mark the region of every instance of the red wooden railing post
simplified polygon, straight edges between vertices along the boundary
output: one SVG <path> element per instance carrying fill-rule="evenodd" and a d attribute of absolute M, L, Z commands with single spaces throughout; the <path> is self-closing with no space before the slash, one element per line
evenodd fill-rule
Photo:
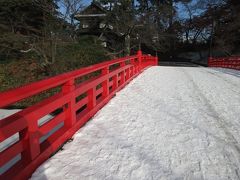
<path fill-rule="evenodd" d="M 125 70 L 121 72 L 121 78 L 120 83 L 121 85 L 125 83 Z M 121 62 L 120 65 L 120 67 L 124 67 L 125 66 L 125 62 Z"/>
<path fill-rule="evenodd" d="M 94 87 L 90 89 L 87 91 L 88 101 L 88 102 L 87 106 L 88 110 L 92 110 L 96 105 L 96 87 Z"/>
<path fill-rule="evenodd" d="M 114 75 L 112 78 L 113 83 L 112 87 L 112 91 L 116 90 L 118 86 L 118 75 Z"/>
<path fill-rule="evenodd" d="M 126 69 L 126 79 L 127 81 L 130 77 L 130 69 L 128 69 L 130 68 Z"/>
<path fill-rule="evenodd" d="M 109 95 L 109 77 L 107 77 L 107 78 L 102 84 L 103 90 L 103 94 L 102 94 L 104 99 L 106 97 Z M 106 68 L 102 69 L 102 75 L 106 75 L 109 74 L 109 67 L 104 67 Z"/>
<path fill-rule="evenodd" d="M 75 105 L 76 99 L 75 101 L 75 96 L 73 92 L 75 89 L 75 84 L 74 79 L 73 79 L 69 81 L 63 85 L 62 90 L 63 94 L 67 94 L 72 93 L 71 98 L 69 100 L 69 104 L 68 102 L 67 107 L 64 107 L 64 110 L 66 114 L 66 118 L 64 123 L 65 127 L 70 128 L 76 123 L 76 118 Z"/>
<path fill-rule="evenodd" d="M 132 60 L 131 58 L 131 63 L 133 66 L 131 72 L 131 76 L 133 76 L 136 72 L 136 67 L 135 58 L 133 58 Z"/>
<path fill-rule="evenodd" d="M 28 133 L 27 131 L 29 138 L 29 151 L 31 160 L 35 159 L 40 153 L 40 147 L 38 128 L 38 124 L 36 118 L 35 119 L 33 114 L 31 117 L 27 117 L 28 125 Z"/>
<path fill-rule="evenodd" d="M 142 52 L 140 49 L 137 53 L 138 61 L 139 70 L 137 71 L 141 71 L 142 69 Z"/>

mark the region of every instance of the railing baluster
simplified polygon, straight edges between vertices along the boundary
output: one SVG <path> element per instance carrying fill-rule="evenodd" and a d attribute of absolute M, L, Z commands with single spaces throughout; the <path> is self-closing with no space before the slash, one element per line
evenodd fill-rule
<path fill-rule="evenodd" d="M 102 94 L 103 98 L 106 98 L 109 94 L 109 77 L 107 77 L 107 78 L 102 84 L 103 89 L 103 93 Z M 102 75 L 106 75 L 109 74 L 109 67 L 108 66 L 103 69 L 102 70 Z"/>
<path fill-rule="evenodd" d="M 96 105 L 96 87 L 94 87 L 90 89 L 87 91 L 88 98 L 88 102 L 87 106 L 88 110 L 92 110 Z"/>
<path fill-rule="evenodd" d="M 29 138 L 29 151 L 31 160 L 34 160 L 40 153 L 40 144 L 39 139 L 38 126 L 37 119 L 34 118 L 34 116 L 29 116 L 31 117 L 27 117 L 28 125 L 28 133 L 27 131 Z"/>
<path fill-rule="evenodd" d="M 127 81 L 130 77 L 130 69 L 128 69 L 130 68 L 126 69 L 126 79 Z"/>
<path fill-rule="evenodd" d="M 76 102 L 74 93 L 73 92 L 75 89 L 75 84 L 74 79 L 71 79 L 71 80 L 67 82 L 63 85 L 62 90 L 63 94 L 67 94 L 71 93 L 72 95 L 71 94 L 71 99 L 68 100 L 70 100 L 68 104 L 67 103 L 67 107 L 64 107 L 64 110 L 66 114 L 65 124 L 64 122 L 65 127 L 70 128 L 76 123 L 76 117 L 75 106 Z"/>
<path fill-rule="evenodd" d="M 118 75 L 114 75 L 112 78 L 113 80 L 113 84 L 112 89 L 113 91 L 117 89 L 118 85 Z"/>
<path fill-rule="evenodd" d="M 131 58 L 131 63 L 133 66 L 131 71 L 131 75 L 132 77 L 135 73 L 135 58 L 133 58 L 132 60 Z"/>
<path fill-rule="evenodd" d="M 120 85 L 121 83 L 121 85 L 125 83 L 125 71 L 124 69 L 121 73 L 120 77 L 121 75 Z M 124 67 L 125 66 L 125 62 L 121 62 L 120 65 L 120 67 Z"/>

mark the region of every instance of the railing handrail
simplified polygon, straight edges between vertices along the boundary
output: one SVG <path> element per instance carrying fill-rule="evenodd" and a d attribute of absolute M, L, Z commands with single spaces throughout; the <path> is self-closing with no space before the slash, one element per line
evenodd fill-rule
<path fill-rule="evenodd" d="M 129 56 L 113 60 L 111 60 L 100 63 L 82 68 L 78 70 L 76 70 L 58 75 L 56 76 L 41 80 L 36 82 L 30 83 L 20 87 L 0 93 L 0 108 L 4 107 L 22 100 L 23 99 L 30 97 L 39 93 L 43 91 L 45 91 L 63 84 L 71 79 L 74 79 L 104 68 L 105 66 L 109 66 L 123 62 L 130 59 L 137 58 L 136 54 L 135 56 Z"/>

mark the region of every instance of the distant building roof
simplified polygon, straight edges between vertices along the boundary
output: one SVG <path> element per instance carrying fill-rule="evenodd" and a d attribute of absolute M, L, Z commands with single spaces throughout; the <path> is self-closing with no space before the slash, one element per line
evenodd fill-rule
<path fill-rule="evenodd" d="M 107 14 L 107 10 L 102 7 L 100 3 L 93 1 L 91 4 L 82 11 L 78 13 L 74 16 L 77 19 L 85 18 L 98 17 L 105 17 Z"/>

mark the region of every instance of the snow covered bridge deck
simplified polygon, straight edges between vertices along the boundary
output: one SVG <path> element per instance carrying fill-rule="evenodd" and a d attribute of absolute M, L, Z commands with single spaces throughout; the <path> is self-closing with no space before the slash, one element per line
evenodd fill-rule
<path fill-rule="evenodd" d="M 39 167 L 32 176 L 32 179 L 127 179 L 231 179 L 240 179 L 240 73 L 236 71 L 223 69 L 214 69 L 195 67 L 151 67 L 141 74 L 122 90 L 105 106 L 82 128 L 74 135 L 73 141 L 68 143 L 56 154 Z"/>

